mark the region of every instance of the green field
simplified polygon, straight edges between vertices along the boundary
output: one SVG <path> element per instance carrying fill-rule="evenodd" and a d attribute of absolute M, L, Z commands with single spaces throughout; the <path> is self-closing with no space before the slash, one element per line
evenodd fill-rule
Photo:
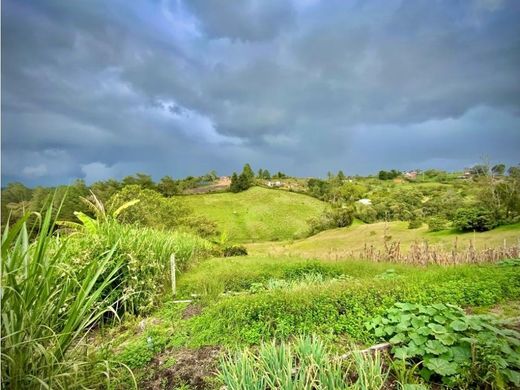
<path fill-rule="evenodd" d="M 426 224 L 417 229 L 408 229 L 408 222 L 385 222 L 370 224 L 356 223 L 349 227 L 324 231 L 314 236 L 303 239 L 291 241 L 250 244 L 248 248 L 252 254 L 286 255 L 290 254 L 317 258 L 344 257 L 352 251 L 357 252 L 362 250 L 365 245 L 373 245 L 380 250 L 384 245 L 384 235 L 391 236 L 390 241 L 400 241 L 402 250 L 407 250 L 413 242 L 426 242 L 443 250 L 451 250 L 456 240 L 459 249 L 467 248 L 472 240 L 476 248 L 485 248 L 501 246 L 505 243 L 509 246 L 520 244 L 520 224 L 509 225 L 496 228 L 491 231 L 480 233 L 462 233 L 451 230 L 436 232 L 428 232 Z"/>
<path fill-rule="evenodd" d="M 308 196 L 285 191 L 273 190 L 258 187 L 254 187 L 246 191 L 237 194 L 227 193 L 196 195 L 185 196 L 181 198 L 193 209 L 196 215 L 204 216 L 216 222 L 220 232 L 226 232 L 230 241 L 235 242 L 247 242 L 285 240 L 304 236 L 307 230 L 307 220 L 320 214 L 327 205 L 323 202 Z"/>

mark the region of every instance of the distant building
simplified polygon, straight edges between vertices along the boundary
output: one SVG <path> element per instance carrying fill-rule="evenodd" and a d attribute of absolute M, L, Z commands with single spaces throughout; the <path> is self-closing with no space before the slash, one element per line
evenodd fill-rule
<path fill-rule="evenodd" d="M 372 201 L 370 199 L 364 198 L 359 200 L 356 202 L 367 206 L 372 205 Z"/>
<path fill-rule="evenodd" d="M 404 173 L 404 177 L 411 180 L 415 180 L 417 178 L 418 172 L 416 171 L 409 171 Z"/>
<path fill-rule="evenodd" d="M 268 181 L 267 184 L 268 187 L 280 187 L 284 184 L 279 181 Z"/>

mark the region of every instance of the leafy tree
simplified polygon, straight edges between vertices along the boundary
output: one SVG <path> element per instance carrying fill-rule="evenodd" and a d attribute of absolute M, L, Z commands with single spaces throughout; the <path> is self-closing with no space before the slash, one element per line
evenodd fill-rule
<path fill-rule="evenodd" d="M 153 181 L 151 176 L 143 173 L 138 173 L 133 176 L 128 176 L 124 178 L 122 182 L 124 186 L 129 185 L 137 185 L 145 189 L 155 189 L 155 184 Z"/>
<path fill-rule="evenodd" d="M 246 183 L 250 186 L 252 185 L 254 181 L 255 175 L 250 165 L 251 164 L 246 163 L 243 168 L 242 174 L 244 178 Z"/>
<path fill-rule="evenodd" d="M 171 197 L 169 198 L 162 196 L 159 192 L 149 189 L 142 188 L 138 185 L 128 185 L 112 197 L 108 203 L 107 207 L 109 211 L 118 209 L 122 205 L 134 200 L 140 201 L 129 209 L 122 212 L 120 216 L 120 221 L 127 223 L 135 223 L 142 226 L 146 226 L 161 229 L 173 229 L 182 226 L 191 213 L 191 210 L 182 203 L 179 199 Z"/>
<path fill-rule="evenodd" d="M 308 180 L 307 184 L 308 184 L 309 193 L 313 196 L 319 199 L 324 199 L 329 190 L 329 186 L 330 187 L 329 183 L 323 180 L 313 178 Z"/>
<path fill-rule="evenodd" d="M 11 220 L 15 220 L 23 216 L 26 211 L 28 211 L 29 205 L 29 201 L 31 200 L 33 191 L 21 183 L 15 182 L 8 184 L 1 192 L 1 220 L 2 226 L 5 226 L 10 215 L 12 212 L 12 216 Z"/>
<path fill-rule="evenodd" d="M 462 231 L 476 231 L 480 232 L 490 230 L 497 226 L 497 222 L 492 211 L 481 207 L 469 207 L 465 208 L 459 209 L 455 215 L 453 222 L 455 227 Z"/>
<path fill-rule="evenodd" d="M 240 192 L 241 190 L 241 185 L 239 182 L 239 178 L 236 172 L 233 172 L 231 179 L 230 187 L 230 191 L 236 193 Z"/>
<path fill-rule="evenodd" d="M 488 174 L 489 170 L 489 168 L 487 164 L 477 164 L 470 168 L 470 172 L 472 175 L 479 176 L 483 176 Z"/>
<path fill-rule="evenodd" d="M 268 180 L 272 179 L 271 178 L 270 172 L 266 169 L 263 172 L 263 179 Z"/>
<path fill-rule="evenodd" d="M 169 176 L 164 176 L 159 182 L 157 185 L 157 189 L 163 196 L 170 197 L 172 196 L 180 193 L 179 185 L 178 182 Z"/>
<path fill-rule="evenodd" d="M 263 179 L 264 177 L 264 173 L 263 169 L 259 169 L 257 175 L 257 176 L 259 179 Z"/>
<path fill-rule="evenodd" d="M 343 171 L 341 170 L 340 170 L 337 175 L 337 179 L 341 181 L 343 181 L 347 178 L 346 177 Z"/>
<path fill-rule="evenodd" d="M 505 172 L 505 168 L 506 168 L 505 164 L 496 164 L 498 165 L 494 165 L 491 169 L 491 173 L 492 171 L 493 175 L 500 175 L 500 176 L 504 174 Z"/>
<path fill-rule="evenodd" d="M 93 183 L 90 187 L 90 189 L 101 202 L 105 203 L 117 192 L 122 189 L 122 183 L 114 179 L 110 179 L 105 181 L 100 181 Z"/>

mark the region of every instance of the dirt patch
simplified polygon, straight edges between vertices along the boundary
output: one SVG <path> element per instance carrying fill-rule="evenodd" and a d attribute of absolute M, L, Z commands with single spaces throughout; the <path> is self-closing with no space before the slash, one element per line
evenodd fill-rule
<path fill-rule="evenodd" d="M 207 346 L 197 349 L 184 349 L 167 351 L 157 356 L 147 368 L 151 372 L 153 372 L 153 376 L 140 384 L 139 388 L 150 390 L 163 389 L 171 389 L 183 385 L 188 385 L 190 389 L 208 389 L 212 388 L 211 383 L 216 374 L 221 347 L 216 346 Z"/>
<path fill-rule="evenodd" d="M 198 315 L 202 312 L 202 307 L 196 304 L 194 304 L 192 303 L 186 307 L 182 314 L 182 319 L 188 319 Z"/>

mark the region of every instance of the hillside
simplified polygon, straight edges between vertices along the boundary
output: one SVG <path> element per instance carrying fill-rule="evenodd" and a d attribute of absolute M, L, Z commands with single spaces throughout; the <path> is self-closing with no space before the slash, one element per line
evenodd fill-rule
<path fill-rule="evenodd" d="M 307 220 L 320 214 L 327 205 L 323 202 L 305 195 L 285 191 L 273 190 L 258 187 L 254 187 L 246 191 L 239 193 L 225 193 L 183 196 L 182 199 L 194 210 L 195 214 L 205 216 L 217 223 L 219 231 L 227 233 L 230 241 L 235 242 L 244 242 L 286 240 L 301 237 L 305 234 L 307 227 Z"/>
<path fill-rule="evenodd" d="M 330 230 L 322 232 L 314 236 L 303 239 L 293 241 L 273 243 L 262 243 L 249 245 L 250 252 L 258 254 L 285 255 L 289 254 L 320 258 L 341 257 L 351 251 L 357 252 L 363 250 L 365 244 L 380 248 L 384 247 L 385 224 L 387 233 L 391 241 L 399 241 L 403 250 L 407 250 L 412 243 L 425 241 L 444 250 L 451 250 L 456 239 L 460 249 L 468 247 L 470 240 L 474 240 L 476 248 L 498 247 L 504 244 L 504 239 L 508 246 L 515 245 L 520 245 L 520 224 L 503 226 L 487 232 L 479 233 L 462 233 L 449 230 L 437 232 L 428 232 L 426 224 L 418 229 L 408 229 L 408 222 L 385 222 L 370 224 L 356 223 L 350 227 Z"/>

